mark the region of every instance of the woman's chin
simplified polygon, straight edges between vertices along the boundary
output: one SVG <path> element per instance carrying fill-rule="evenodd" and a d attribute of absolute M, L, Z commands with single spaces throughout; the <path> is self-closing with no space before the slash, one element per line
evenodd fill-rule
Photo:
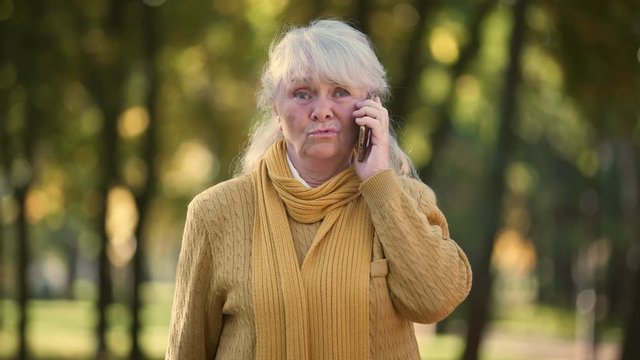
<path fill-rule="evenodd" d="M 315 144 L 307 150 L 307 156 L 312 159 L 323 160 L 327 160 L 334 159 L 337 161 L 342 161 L 342 157 L 348 156 L 348 154 L 341 154 L 336 144 Z"/>

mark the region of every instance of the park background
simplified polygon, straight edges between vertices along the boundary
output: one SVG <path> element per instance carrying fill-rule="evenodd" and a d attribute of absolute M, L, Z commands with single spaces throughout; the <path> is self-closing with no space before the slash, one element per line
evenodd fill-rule
<path fill-rule="evenodd" d="M 446 321 L 418 330 L 423 359 L 640 359 L 640 29 L 640 3 L 633 0 L 453 0 L 449 1 L 353 0 L 179 0 L 102 0 L 90 1 L 0 0 L 0 359 L 161 359 L 166 347 L 175 269 L 188 201 L 199 192 L 233 175 L 234 160 L 244 145 L 255 114 L 255 90 L 271 39 L 286 25 L 300 25 L 319 17 L 341 17 L 369 35 L 388 73 L 393 95 L 387 103 L 401 144 L 412 157 L 424 182 L 433 187 L 450 225 L 452 236 L 467 253 L 474 269 L 474 287 L 468 299 Z"/>

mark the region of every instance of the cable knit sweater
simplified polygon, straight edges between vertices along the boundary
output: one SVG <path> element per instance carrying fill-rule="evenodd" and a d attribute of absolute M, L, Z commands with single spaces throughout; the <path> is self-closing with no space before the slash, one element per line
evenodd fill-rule
<path fill-rule="evenodd" d="M 436 205 L 435 196 L 432 190 L 417 180 L 397 176 L 390 170 L 375 175 L 361 184 L 360 191 L 368 206 L 375 231 L 370 276 L 369 301 L 369 353 L 371 359 L 420 359 L 412 322 L 433 323 L 447 316 L 466 298 L 471 286 L 471 270 L 466 256 L 450 237 L 446 220 Z M 252 300 L 251 275 L 251 255 L 254 218 L 254 191 L 250 175 L 244 175 L 216 185 L 196 196 L 189 206 L 177 271 L 167 359 L 255 359 L 255 320 Z M 289 219 L 297 260 L 301 264 L 321 223 L 301 224 Z"/>

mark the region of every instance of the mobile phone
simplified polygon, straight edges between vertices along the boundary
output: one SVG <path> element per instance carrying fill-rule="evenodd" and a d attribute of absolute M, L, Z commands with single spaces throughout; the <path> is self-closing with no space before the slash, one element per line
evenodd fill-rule
<path fill-rule="evenodd" d="M 359 134 L 356 149 L 356 160 L 359 162 L 363 162 L 366 158 L 370 149 L 371 145 L 371 129 L 362 124 L 359 128 Z M 373 94 L 368 94 L 366 99 L 371 99 Z"/>
<path fill-rule="evenodd" d="M 370 149 L 371 145 L 371 129 L 363 125 L 361 125 L 359 130 L 359 134 L 356 151 L 356 158 L 358 162 L 363 162 L 366 158 Z"/>

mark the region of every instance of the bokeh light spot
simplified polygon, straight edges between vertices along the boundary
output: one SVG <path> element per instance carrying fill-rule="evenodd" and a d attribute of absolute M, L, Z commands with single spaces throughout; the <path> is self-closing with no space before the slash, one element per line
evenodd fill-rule
<path fill-rule="evenodd" d="M 420 17 L 416 9 L 412 5 L 405 3 L 400 3 L 395 5 L 393 9 L 393 14 L 395 22 L 399 27 L 406 29 L 410 29 L 414 27 L 417 23 L 419 21 Z"/>
<path fill-rule="evenodd" d="M 517 232 L 513 230 L 506 230 L 501 233 L 496 240 L 492 257 L 492 264 L 502 271 L 509 274 L 526 275 L 532 272 L 536 263 L 536 251 L 531 241 L 525 239 Z"/>
<path fill-rule="evenodd" d="M 107 251 L 108 256 L 112 264 L 117 267 L 125 267 L 131 259 L 135 251 L 136 243 L 134 235 L 138 220 L 138 212 L 133 194 L 127 189 L 123 187 L 114 187 L 109 192 L 107 199 L 107 214 L 106 229 L 109 239 Z"/>
<path fill-rule="evenodd" d="M 594 151 L 590 150 L 585 150 L 580 153 L 577 160 L 578 167 L 581 171 L 581 172 L 587 176 L 594 176 L 597 172 L 599 168 L 599 160 L 597 155 Z"/>
<path fill-rule="evenodd" d="M 508 167 L 506 177 L 508 186 L 513 193 L 525 195 L 532 192 L 535 181 L 535 169 L 528 165 L 524 163 L 520 162 L 515 162 Z"/>
<path fill-rule="evenodd" d="M 163 178 L 164 185 L 171 191 L 182 194 L 190 194 L 203 188 L 211 179 L 217 175 L 219 165 L 215 154 L 210 151 L 207 146 L 197 140 L 193 140 L 182 143 L 178 148 L 171 161 L 170 168 L 165 174 Z"/>
<path fill-rule="evenodd" d="M 118 119 L 118 132 L 122 138 L 134 138 L 139 136 L 147 129 L 149 122 L 149 117 L 146 109 L 140 106 L 135 106 L 126 110 Z"/>
<path fill-rule="evenodd" d="M 459 99 L 464 102 L 475 102 L 479 100 L 481 95 L 481 90 L 480 85 L 478 81 L 474 76 L 468 75 L 462 75 L 457 79 L 456 84 L 456 94 Z"/>
<path fill-rule="evenodd" d="M 459 45 L 454 35 L 449 31 L 441 27 L 433 30 L 429 42 L 429 48 L 434 58 L 441 63 L 450 64 L 456 61 L 459 55 Z"/>
<path fill-rule="evenodd" d="M 434 67 L 423 72 L 421 77 L 420 88 L 423 96 L 430 102 L 435 103 L 439 103 L 445 100 L 452 84 L 450 77 L 447 71 L 438 67 Z"/>

